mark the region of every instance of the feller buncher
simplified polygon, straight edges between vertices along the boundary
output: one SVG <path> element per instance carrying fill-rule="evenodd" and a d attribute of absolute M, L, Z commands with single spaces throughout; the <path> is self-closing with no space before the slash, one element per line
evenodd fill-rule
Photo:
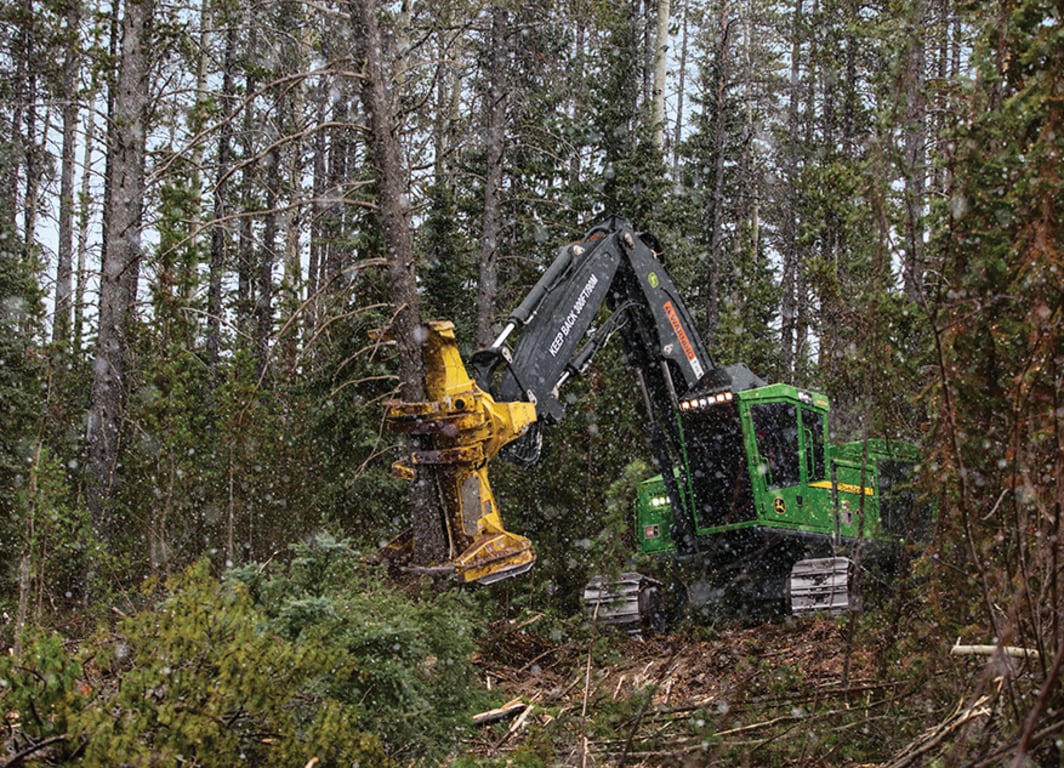
<path fill-rule="evenodd" d="M 650 442 L 659 473 L 641 483 L 635 503 L 634 531 L 640 550 L 670 566 L 672 594 L 664 594 L 663 581 L 638 573 L 593 578 L 584 591 L 585 608 L 597 620 L 635 632 L 662 627 L 665 606 L 682 603 L 704 613 L 726 603 L 748 615 L 824 610 L 837 613 L 855 607 L 851 590 L 858 547 L 861 562 L 888 562 L 926 529 L 928 514 L 917 505 L 909 480 L 917 455 L 910 443 L 878 439 L 831 445 L 828 430 L 829 403 L 824 395 L 785 384 L 768 384 L 743 365 L 717 366 L 711 359 L 676 288 L 657 257 L 658 242 L 614 216 L 590 230 L 582 240 L 559 248 L 553 262 L 518 307 L 492 345 L 473 354 L 470 374 L 459 353 L 452 323 L 435 321 L 424 326 L 427 402 L 388 402 L 385 415 L 395 432 L 431 436 L 431 449 L 416 451 L 394 466 L 399 475 L 412 479 L 417 465 L 431 465 L 439 479 L 450 549 L 447 560 L 430 567 L 465 583 L 490 583 L 526 572 L 536 559 L 530 541 L 505 529 L 488 480 L 488 462 L 497 455 L 530 466 L 540 458 L 544 428 L 561 421 L 566 410 L 561 394 L 566 382 L 585 373 L 599 350 L 616 335 L 643 394 Z M 389 559 L 402 562 L 413 550 L 408 531 L 384 548 Z M 609 315 L 593 326 L 603 306 Z"/>

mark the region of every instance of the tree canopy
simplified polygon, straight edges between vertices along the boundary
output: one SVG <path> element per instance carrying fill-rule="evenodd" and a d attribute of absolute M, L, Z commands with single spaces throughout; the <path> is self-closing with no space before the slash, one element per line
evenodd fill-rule
<path fill-rule="evenodd" d="M 922 443 L 921 493 L 938 501 L 938 532 L 917 571 L 927 579 L 925 615 L 949 636 L 978 628 L 1000 643 L 1037 649 L 1037 697 L 1010 688 L 1014 754 L 1029 755 L 1057 731 L 1062 703 L 1062 386 L 1060 168 L 1064 139 L 1064 34 L 1059 7 L 1043 0 L 869 3 L 744 0 L 483 3 L 440 0 L 280 3 L 4 0 L 0 5 L 0 398 L 5 416 L 0 447 L 0 530 L 9 554 L 0 573 L 5 642 L 131 601 L 139 584 L 213 566 L 217 573 L 291 556 L 291 546 L 326 529 L 370 551 L 411 523 L 408 489 L 388 472 L 405 448 L 383 431 L 382 402 L 401 390 L 418 397 L 417 323 L 429 317 L 454 320 L 464 352 L 489 339 L 563 244 L 614 212 L 653 232 L 717 363 L 744 362 L 766 379 L 813 387 L 833 398 L 832 431 L 841 438 L 875 434 Z M 614 350 L 569 391 L 577 406 L 551 434 L 542 465 L 531 471 L 500 465 L 496 485 L 509 525 L 533 538 L 541 554 L 535 578 L 496 587 L 496 600 L 571 613 L 590 570 L 625 558 L 621 532 L 631 472 L 651 459 L 642 436 L 640 399 Z M 336 748 L 383 760 L 397 738 L 349 702 L 366 682 L 347 669 L 349 688 L 309 687 L 329 725 L 358 724 Z M 200 570 L 173 583 L 269 623 L 271 635 L 244 638 L 281 670 L 290 664 L 284 604 L 252 601 L 250 584 L 208 588 Z M 285 735 L 299 729 L 286 702 L 272 702 L 252 715 Z M 133 621 L 120 629 L 131 647 L 166 629 Z M 307 657 L 290 674 L 324 675 Z"/>

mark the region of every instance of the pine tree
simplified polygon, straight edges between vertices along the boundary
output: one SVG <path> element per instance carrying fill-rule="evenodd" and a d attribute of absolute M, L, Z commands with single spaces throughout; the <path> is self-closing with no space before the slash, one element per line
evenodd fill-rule
<path fill-rule="evenodd" d="M 715 357 L 720 363 L 745 362 L 764 377 L 775 378 L 780 373 L 778 332 L 773 327 L 781 299 L 776 276 L 768 261 L 771 230 L 763 219 L 762 208 L 771 195 L 770 168 L 756 138 L 769 127 L 767 84 L 772 81 L 773 55 L 762 45 L 765 19 L 755 3 L 737 4 L 725 2 L 707 9 L 707 25 L 699 30 L 691 45 L 697 67 L 692 98 L 694 104 L 690 133 L 680 147 L 682 195 L 678 205 L 682 212 L 682 229 L 691 252 L 686 258 L 670 256 L 670 271 L 686 287 L 685 296 Z"/>
<path fill-rule="evenodd" d="M 41 296 L 37 281 L 37 267 L 33 251 L 28 251 L 13 224 L 14 186 L 4 182 L 0 187 L 0 310 L 2 328 L 0 343 L 0 403 L 5 421 L 0 449 L 0 485 L 5 491 L 0 502 L 0 513 L 5 521 L 12 518 L 15 487 L 25 482 L 40 413 L 38 401 L 44 370 L 40 353 Z M 10 142 L 0 145 L 0 179 L 10 180 L 13 169 Z"/>
<path fill-rule="evenodd" d="M 411 240 L 409 213 L 406 197 L 406 178 L 397 134 L 398 126 L 392 87 L 394 72 L 386 51 L 376 3 L 356 1 L 353 5 L 358 12 L 352 19 L 360 56 L 368 72 L 363 85 L 363 97 L 370 122 L 369 143 L 380 212 L 379 218 L 393 300 L 396 311 L 388 329 L 397 344 L 402 398 L 411 402 L 424 401 L 424 366 L 421 351 L 421 318 L 416 276 L 417 266 Z M 434 474 L 425 466 L 411 484 L 411 504 L 414 511 L 414 561 L 420 565 L 428 565 L 444 560 L 448 553 L 442 507 Z"/>
<path fill-rule="evenodd" d="M 109 137 L 107 207 L 107 231 L 101 278 L 99 328 L 91 394 L 88 433 L 87 501 L 95 530 L 105 541 L 123 529 L 120 521 L 115 519 L 109 506 L 117 474 L 122 414 L 130 349 L 129 336 L 138 283 L 141 260 L 142 208 L 143 203 L 150 67 L 148 54 L 154 6 L 153 0 L 138 0 L 126 3 L 123 15 L 122 62 L 116 85 L 114 121 Z"/>
<path fill-rule="evenodd" d="M 0 186 L 0 410 L 5 415 L 0 447 L 0 534 L 9 542 L 19 544 L 9 549 L 8 570 L 0 575 L 5 593 L 17 592 L 11 586 L 17 584 L 18 604 L 16 628 L 21 631 L 28 619 L 34 586 L 44 586 L 38 578 L 42 566 L 34 550 L 34 539 L 42 533 L 37 530 L 37 515 L 48 516 L 37 479 L 42 437 L 39 426 L 42 420 L 40 397 L 45 382 L 46 368 L 41 346 L 42 296 L 37 283 L 38 268 L 34 250 L 26 247 L 13 224 L 15 203 L 14 186 L 4 182 Z M 0 179 L 10 179 L 13 173 L 10 142 L 1 142 L 0 147 Z"/>
<path fill-rule="evenodd" d="M 993 4 L 978 7 L 977 78 L 969 94 L 967 120 L 958 127 L 948 168 L 954 181 L 941 211 L 938 245 L 943 255 L 943 284 L 934 301 L 934 317 L 940 361 L 934 411 L 938 414 L 935 459 L 946 488 L 941 519 L 970 580 L 950 585 L 968 602 L 957 606 L 959 620 L 978 620 L 999 642 L 1038 649 L 1042 660 L 1036 671 L 1042 692 L 1033 700 L 1013 696 L 1014 729 L 1007 748 L 1017 764 L 1060 762 L 1059 746 L 1041 735 L 1062 705 L 1060 679 L 1064 653 L 1059 628 L 1064 609 L 1061 599 L 1062 474 L 1064 467 L 1061 394 L 1064 377 L 1064 338 L 1062 334 L 1064 243 L 1059 214 L 1061 192 L 1060 158 L 1064 149 L 1064 53 L 1058 9 L 1040 0 Z M 985 754 L 985 745 L 967 744 L 971 756 Z"/>

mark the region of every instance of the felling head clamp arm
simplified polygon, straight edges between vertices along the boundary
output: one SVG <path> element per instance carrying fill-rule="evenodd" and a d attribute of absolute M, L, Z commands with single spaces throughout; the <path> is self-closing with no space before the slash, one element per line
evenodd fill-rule
<path fill-rule="evenodd" d="M 427 402 L 388 401 L 384 409 L 392 433 L 429 436 L 432 448 L 415 451 L 392 466 L 398 475 L 411 480 L 419 467 L 435 472 L 445 510 L 450 553 L 448 562 L 428 565 L 431 570 L 452 569 L 458 581 L 488 583 L 528 571 L 536 558 L 528 539 L 505 530 L 488 479 L 487 464 L 505 445 L 521 436 L 536 419 L 535 406 L 527 402 L 497 402 L 469 377 L 457 347 L 453 322 L 432 322 L 425 325 L 424 353 Z M 384 548 L 385 555 L 397 559 L 412 552 L 414 540 L 407 531 Z"/>

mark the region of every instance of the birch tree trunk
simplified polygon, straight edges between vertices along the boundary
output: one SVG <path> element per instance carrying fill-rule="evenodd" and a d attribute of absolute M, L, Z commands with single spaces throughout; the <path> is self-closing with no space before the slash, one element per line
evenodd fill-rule
<path fill-rule="evenodd" d="M 208 278 L 207 331 L 206 344 L 208 363 L 213 375 L 216 371 L 220 353 L 223 304 L 223 280 L 226 266 L 227 242 L 225 218 L 227 211 L 228 180 L 231 172 L 232 138 L 232 115 L 230 111 L 234 93 L 234 76 L 236 41 L 236 19 L 225 14 L 225 22 L 227 26 L 220 98 L 221 105 L 217 152 L 217 169 L 214 182 L 212 213 L 214 221 L 211 230 L 209 274 Z"/>
<path fill-rule="evenodd" d="M 665 90 L 666 70 L 669 33 L 670 0 L 658 0 L 656 15 L 656 36 L 654 52 L 654 70 L 652 90 L 652 123 L 655 142 L 659 149 L 664 150 L 665 140 Z"/>
<path fill-rule="evenodd" d="M 114 117 L 108 137 L 109 181 L 107 192 L 109 223 L 101 274 L 98 341 L 90 397 L 88 427 L 88 475 L 86 485 L 86 500 L 95 533 L 103 542 L 111 539 L 120 526 L 109 513 L 108 505 L 114 485 L 122 417 L 124 381 L 128 359 L 128 331 L 134 304 L 141 252 L 141 209 L 145 186 L 144 167 L 148 92 L 150 73 L 148 36 L 154 11 L 154 0 L 129 0 L 125 5 L 121 36 L 121 56 L 114 100 Z"/>
<path fill-rule="evenodd" d="M 62 138 L 56 280 L 54 296 L 54 315 L 52 339 L 64 349 L 68 349 L 71 341 L 71 321 L 73 281 L 73 241 L 74 177 L 76 145 L 76 132 L 79 113 L 77 94 L 77 76 L 80 63 L 78 53 L 80 46 L 77 42 L 80 2 L 70 2 L 66 16 L 66 25 L 69 38 L 63 64 L 63 81 L 64 103 L 62 109 Z"/>
<path fill-rule="evenodd" d="M 362 95 L 368 113 L 369 147 L 378 196 L 380 222 L 382 228 L 395 313 L 389 330 L 398 347 L 402 399 L 421 402 L 425 397 L 420 308 L 406 191 L 406 178 L 401 157 L 395 108 L 390 86 L 395 81 L 384 52 L 384 41 L 378 20 L 378 4 L 373 0 L 354 0 L 351 5 L 357 56 L 365 61 Z M 448 557 L 442 507 L 435 476 L 430 469 L 421 466 L 411 486 L 411 501 L 413 509 L 414 563 L 422 566 L 436 563 Z"/>

